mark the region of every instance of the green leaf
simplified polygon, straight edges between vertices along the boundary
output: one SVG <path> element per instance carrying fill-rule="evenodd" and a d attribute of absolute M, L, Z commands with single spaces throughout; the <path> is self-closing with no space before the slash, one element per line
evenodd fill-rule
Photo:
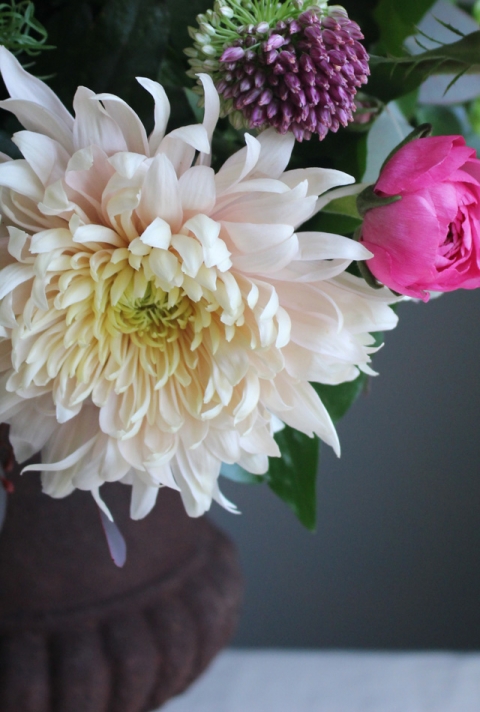
<path fill-rule="evenodd" d="M 301 226 L 302 231 L 309 231 L 328 232 L 336 234 L 348 236 L 355 232 L 361 223 L 361 219 L 351 217 L 351 216 L 338 213 L 332 213 L 323 208 L 322 210 Z"/>
<path fill-rule="evenodd" d="M 327 204 L 323 209 L 324 212 L 331 214 L 346 216 L 350 217 L 361 222 L 361 217 L 357 208 L 357 196 L 355 195 L 354 195 L 336 199 Z"/>
<path fill-rule="evenodd" d="M 169 21 L 165 0 L 107 0 L 80 2 L 49 0 L 41 5 L 43 23 L 48 32 L 50 41 L 57 49 L 41 55 L 36 63 L 37 75 L 54 75 L 49 83 L 67 106 L 71 106 L 72 99 L 78 85 L 84 85 L 96 92 L 111 92 L 117 94 L 131 105 L 143 119 L 153 125 L 153 105 L 151 97 L 135 80 L 136 75 L 156 79 L 168 39 Z"/>
<path fill-rule="evenodd" d="M 462 125 L 452 109 L 444 106 L 436 106 L 424 105 L 417 107 L 415 114 L 416 121 L 420 124 L 427 123 L 432 126 L 432 134 L 437 136 L 446 135 L 463 134 Z"/>
<path fill-rule="evenodd" d="M 355 380 L 337 385 L 328 385 L 316 383 L 312 384 L 322 401 L 330 415 L 334 423 L 340 420 L 346 413 L 364 389 L 368 379 L 367 374 L 361 373 Z"/>
<path fill-rule="evenodd" d="M 415 26 L 429 9 L 434 4 L 435 0 L 402 0 L 402 3 L 397 0 L 380 0 L 373 14 L 378 24 L 380 32 L 380 36 L 379 43 L 382 50 L 388 53 L 397 54 L 402 51 L 404 40 L 409 36 L 415 33 Z"/>
<path fill-rule="evenodd" d="M 295 513 L 302 524 L 311 531 L 315 531 L 316 521 L 316 479 L 319 451 L 319 441 L 317 437 L 311 438 L 287 426 L 281 431 L 274 435 L 282 454 L 282 458 L 270 458 L 269 472 L 265 476 L 270 487 Z"/>
<path fill-rule="evenodd" d="M 409 93 L 419 87 L 429 76 L 437 74 L 454 74 L 459 76 L 464 73 L 480 73 L 480 29 L 455 42 L 431 49 L 419 54 L 399 57 L 390 57 L 370 56 L 370 62 L 371 74 L 368 87 L 371 93 L 386 102 Z"/>

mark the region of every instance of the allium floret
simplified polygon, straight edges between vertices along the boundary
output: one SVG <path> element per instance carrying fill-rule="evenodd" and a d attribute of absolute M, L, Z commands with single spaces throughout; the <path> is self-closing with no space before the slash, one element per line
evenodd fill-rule
<path fill-rule="evenodd" d="M 236 128 L 260 129 L 272 126 L 282 134 L 292 130 L 297 140 L 310 139 L 314 133 L 322 140 L 329 130 L 335 132 L 353 120 L 356 89 L 366 83 L 369 72 L 368 55 L 361 42 L 363 35 L 358 25 L 350 19 L 343 8 L 321 2 L 288 0 L 284 3 L 237 0 L 223 0 L 214 10 L 197 17 L 200 30 L 189 28 L 195 47 L 186 50 L 191 66 L 190 74 L 193 78 L 200 71 L 211 73 L 220 96 L 223 115 L 228 115 Z"/>

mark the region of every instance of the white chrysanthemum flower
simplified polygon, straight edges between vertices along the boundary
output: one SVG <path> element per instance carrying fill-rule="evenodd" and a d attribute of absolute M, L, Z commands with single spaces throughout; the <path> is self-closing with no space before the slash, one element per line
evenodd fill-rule
<path fill-rule="evenodd" d="M 293 135 L 280 136 L 270 129 L 256 138 L 246 134 L 246 147 L 231 157 L 216 175 L 209 165 L 210 145 L 219 110 L 219 98 L 209 76 L 203 76 L 206 110 L 203 124 L 179 128 L 165 135 L 170 108 L 162 86 L 146 78 L 138 80 L 155 100 L 155 128 L 149 138 L 135 112 L 118 97 L 79 88 L 74 99 L 75 119 L 46 85 L 27 73 L 9 52 L 0 49 L 0 68 L 11 98 L 0 103 L 26 126 L 13 139 L 25 158 L 14 161 L 3 155 L 0 167 L 0 205 L 2 216 L 0 300 L 0 419 L 11 424 L 10 437 L 19 462 L 43 449 L 43 463 L 23 470 L 41 469 L 44 491 L 60 498 L 77 489 L 90 490 L 100 505 L 99 487 L 109 480 L 133 485 L 131 515 L 140 519 L 152 508 L 161 485 L 179 489 L 189 515 L 202 515 L 214 499 L 230 509 L 217 484 L 221 463 L 237 463 L 254 474 L 266 473 L 269 456 L 280 456 L 273 434 L 280 420 L 311 436 L 316 434 L 339 451 L 338 439 L 328 413 L 308 381 L 336 384 L 356 378 L 359 369 L 367 371 L 374 340 L 367 332 L 394 328 L 391 293 L 373 290 L 344 270 L 351 261 L 371 256 L 361 245 L 338 235 L 294 232 L 315 211 L 319 193 L 353 180 L 339 171 L 316 169 L 285 171 L 293 145 Z"/>

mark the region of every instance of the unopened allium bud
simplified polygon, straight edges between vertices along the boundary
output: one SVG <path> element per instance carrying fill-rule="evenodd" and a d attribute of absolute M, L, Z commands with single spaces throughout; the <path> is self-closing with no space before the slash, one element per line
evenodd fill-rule
<path fill-rule="evenodd" d="M 191 30 L 196 56 L 189 50 L 190 76 L 195 77 L 201 70 L 211 74 L 221 98 L 223 116 L 229 115 L 234 126 L 262 129 L 273 125 L 281 134 L 291 130 L 299 141 L 309 139 L 315 133 L 322 140 L 329 131 L 335 131 L 353 121 L 357 89 L 366 83 L 369 74 L 368 55 L 360 40 L 364 39 L 359 27 L 341 6 L 328 6 L 325 0 L 217 0 L 213 17 L 209 14 L 207 23 L 201 17 L 200 30 Z"/>

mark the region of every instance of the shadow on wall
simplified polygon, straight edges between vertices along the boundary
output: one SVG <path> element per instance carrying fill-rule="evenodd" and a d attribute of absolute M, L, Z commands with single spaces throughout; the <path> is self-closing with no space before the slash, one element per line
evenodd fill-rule
<path fill-rule="evenodd" d="M 339 426 L 343 454 L 339 461 L 326 446 L 322 448 L 318 489 L 318 528 L 314 536 L 302 529 L 291 513 L 264 485 L 247 487 L 223 480 L 222 489 L 239 507 L 243 516 L 235 517 L 215 507 L 212 516 L 235 539 L 241 553 L 247 586 L 243 616 L 234 644 L 253 646 L 479 649 L 480 645 L 480 441 L 479 433 L 480 393 L 480 292 L 461 291 L 424 304 L 402 304 L 399 327 L 387 336 L 385 347 L 374 357 L 374 367 L 382 374 L 371 381 L 368 395 L 363 395 Z"/>

